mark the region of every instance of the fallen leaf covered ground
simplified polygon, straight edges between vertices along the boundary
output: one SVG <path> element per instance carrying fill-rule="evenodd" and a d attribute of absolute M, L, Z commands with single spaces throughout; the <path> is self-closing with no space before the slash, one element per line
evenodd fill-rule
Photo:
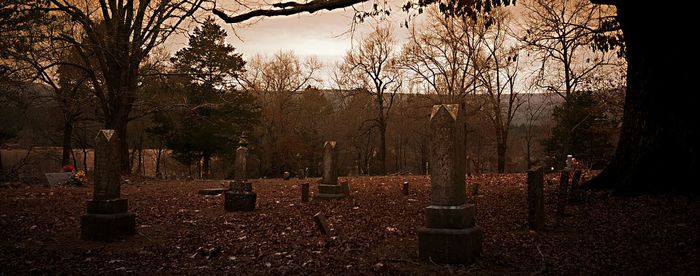
<path fill-rule="evenodd" d="M 238 275 L 321 274 L 359 275 L 374 274 L 641 274 L 700 275 L 700 205 L 697 199 L 676 195 L 619 198 L 604 192 L 585 191 L 582 201 L 567 205 L 566 214 L 559 225 L 555 224 L 556 186 L 545 184 L 547 222 L 545 231 L 535 232 L 527 230 L 526 184 L 524 174 L 493 174 L 468 178 L 468 202 L 477 204 L 476 221 L 484 231 L 483 254 L 474 265 L 442 265 L 420 262 L 417 255 L 417 230 L 423 226 L 423 208 L 430 204 L 430 179 L 425 176 L 353 177 L 340 179 L 349 181 L 352 197 L 344 200 L 301 202 L 300 183 L 310 181 L 312 193 L 316 191 L 318 179 L 292 180 L 253 180 L 258 197 L 256 212 L 224 212 L 223 195 L 207 196 L 196 194 L 199 189 L 223 187 L 224 181 L 132 181 L 122 186 L 122 195 L 129 200 L 130 211 L 136 214 L 138 235 L 111 243 L 80 241 L 80 216 L 85 213 L 85 203 L 91 196 L 92 188 L 23 186 L 0 187 L 0 275 L 31 274 L 234 274 Z M 321 211 L 328 219 L 331 229 L 330 237 L 321 236 L 312 217 Z M 410 181 L 410 196 L 404 196 L 400 190 L 404 181 Z M 473 183 L 478 183 L 478 192 L 474 194 Z"/>

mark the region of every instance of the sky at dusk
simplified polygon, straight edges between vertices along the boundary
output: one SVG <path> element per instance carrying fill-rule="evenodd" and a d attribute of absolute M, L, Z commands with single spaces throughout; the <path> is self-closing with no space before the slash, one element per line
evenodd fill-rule
<path fill-rule="evenodd" d="M 306 13 L 289 16 L 263 18 L 258 20 L 253 20 L 240 24 L 227 24 L 214 16 L 218 22 L 228 33 L 227 42 L 235 47 L 237 51 L 242 53 L 245 59 L 249 59 L 257 54 L 265 56 L 270 56 L 280 51 L 292 51 L 302 58 L 313 56 L 326 65 L 320 77 L 326 80 L 331 66 L 337 62 L 341 62 L 344 55 L 352 46 L 352 39 L 357 40 L 370 32 L 377 20 L 371 19 L 363 23 L 356 25 L 354 32 L 350 32 L 355 11 L 350 7 L 342 10 L 322 11 L 312 14 Z M 384 25 L 389 24 L 393 26 L 398 43 L 402 45 L 408 36 L 408 29 L 399 25 L 409 16 L 405 13 L 400 11 L 394 11 L 389 18 L 377 22 Z M 170 39 L 166 45 L 169 51 L 173 53 L 187 45 L 187 37 L 179 36 Z M 199 17 L 207 17 L 209 13 L 204 13 Z M 394 10 L 398 9 L 398 4 L 393 6 Z M 363 5 L 357 5 L 360 10 Z"/>

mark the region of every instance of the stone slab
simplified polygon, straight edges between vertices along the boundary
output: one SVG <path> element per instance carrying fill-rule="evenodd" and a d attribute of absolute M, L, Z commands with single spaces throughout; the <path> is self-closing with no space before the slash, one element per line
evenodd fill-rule
<path fill-rule="evenodd" d="M 419 253 L 419 257 L 421 260 L 444 264 L 471 264 L 480 255 L 483 236 L 481 228 L 477 226 L 465 229 L 445 229 L 423 228 L 419 229 L 418 233 Z"/>
<path fill-rule="evenodd" d="M 317 193 L 319 194 L 314 194 L 314 199 L 319 200 L 323 200 L 340 199 L 345 198 L 345 195 L 343 194 L 327 194 Z"/>
<path fill-rule="evenodd" d="M 233 211 L 254 211 L 256 206 L 256 201 L 257 197 L 256 193 L 252 192 L 244 192 L 228 191 L 223 194 L 225 195 L 224 200 L 225 210 L 230 212 Z"/>
<path fill-rule="evenodd" d="M 198 194 L 205 195 L 218 195 L 223 193 L 227 191 L 229 191 L 229 189 L 225 188 L 210 188 L 208 189 L 202 189 L 198 191 Z"/>
<path fill-rule="evenodd" d="M 463 204 L 465 205 L 453 206 L 441 206 L 431 205 L 425 208 L 426 212 L 426 227 L 431 228 L 458 229 L 465 229 L 474 226 L 474 222 L 475 206 L 472 204 Z"/>
<path fill-rule="evenodd" d="M 72 174 L 71 172 L 63 172 L 59 173 L 45 173 L 45 176 L 47 180 L 49 186 L 53 186 L 62 185 L 69 179 Z"/>
<path fill-rule="evenodd" d="M 81 217 L 81 238 L 84 240 L 99 241 L 110 242 L 122 237 L 136 234 L 135 221 L 135 215 L 132 213 L 125 212 L 127 213 L 109 214 L 86 214 Z"/>

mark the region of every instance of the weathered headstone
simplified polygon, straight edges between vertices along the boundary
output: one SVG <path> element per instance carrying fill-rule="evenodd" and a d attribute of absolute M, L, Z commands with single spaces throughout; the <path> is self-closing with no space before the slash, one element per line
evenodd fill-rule
<path fill-rule="evenodd" d="M 544 201 L 544 171 L 542 167 L 538 167 L 527 171 L 527 188 L 528 216 L 528 227 L 532 230 L 540 230 L 544 229 L 545 224 Z"/>
<path fill-rule="evenodd" d="M 430 121 L 430 127 L 432 133 L 430 151 L 431 199 L 431 205 L 426 208 L 426 227 L 419 229 L 418 234 L 419 257 L 423 260 L 430 260 L 437 263 L 466 264 L 473 262 L 481 252 L 483 236 L 480 227 L 476 226 L 474 220 L 475 205 L 466 203 L 465 171 L 466 153 L 464 145 L 464 112 L 459 105 L 433 105 Z"/>
<path fill-rule="evenodd" d="M 348 181 L 342 181 L 341 183 L 340 181 L 340 186 L 341 186 L 343 194 L 347 197 L 351 196 L 350 195 L 350 190 Z"/>
<path fill-rule="evenodd" d="M 71 177 L 72 173 L 73 172 L 61 172 L 59 173 L 45 173 L 45 176 L 47 180 L 49 186 L 51 186 L 64 185 L 69 178 Z"/>
<path fill-rule="evenodd" d="M 323 149 L 322 174 L 322 179 L 319 188 L 319 193 L 314 195 L 314 199 L 338 199 L 346 196 L 341 185 L 338 184 L 337 169 L 338 156 L 337 154 L 336 141 L 325 141 Z"/>
<path fill-rule="evenodd" d="M 326 235 L 330 234 L 330 230 L 326 217 L 320 212 L 314 215 L 314 220 L 320 232 L 324 235 Z"/>
<path fill-rule="evenodd" d="M 309 201 L 310 187 L 309 183 L 302 183 L 301 186 L 301 201 L 305 203 Z"/>
<path fill-rule="evenodd" d="M 568 198 L 568 192 L 569 178 L 570 172 L 568 168 L 562 170 L 560 177 L 560 182 L 558 190 L 557 207 L 557 223 L 558 225 L 564 214 L 565 209 Z"/>
<path fill-rule="evenodd" d="M 247 151 L 248 153 L 247 144 L 248 146 L 247 136 L 245 132 L 243 132 L 239 140 L 239 145 L 235 152 L 234 167 L 234 181 L 243 182 L 247 182 Z"/>
<path fill-rule="evenodd" d="M 570 191 L 569 196 L 569 200 L 573 202 L 576 202 L 580 201 L 581 197 L 581 190 L 579 186 L 582 174 L 581 170 L 575 170 L 572 178 Z"/>
<path fill-rule="evenodd" d="M 283 178 L 284 180 L 288 180 L 291 179 L 291 173 L 289 171 L 285 171 L 283 174 Z"/>
<path fill-rule="evenodd" d="M 128 200 L 120 198 L 120 167 L 118 155 L 119 145 L 119 140 L 114 130 L 102 129 L 95 139 L 94 168 L 94 186 L 93 199 L 87 202 L 87 214 L 81 217 L 81 237 L 85 240 L 112 241 L 121 236 L 132 235 L 136 233 L 135 226 L 135 214 L 128 212 Z"/>
<path fill-rule="evenodd" d="M 403 190 L 403 195 L 404 195 L 408 196 L 409 194 L 409 183 L 410 182 L 406 181 L 404 182 L 403 183 L 403 187 L 402 192 Z"/>
<path fill-rule="evenodd" d="M 246 177 L 247 165 L 247 147 L 248 143 L 246 139 L 247 137 L 244 131 L 239 141 L 239 146 L 236 150 L 234 169 L 235 178 L 230 183 L 230 189 L 224 193 L 224 206 L 226 211 L 254 211 L 256 204 L 257 195 L 252 188 L 252 183 L 248 182 Z"/>

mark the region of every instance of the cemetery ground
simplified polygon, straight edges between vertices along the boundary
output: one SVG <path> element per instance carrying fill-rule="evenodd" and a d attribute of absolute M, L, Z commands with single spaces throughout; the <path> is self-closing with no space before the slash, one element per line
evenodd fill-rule
<path fill-rule="evenodd" d="M 484 229 L 483 255 L 471 266 L 439 265 L 417 261 L 417 230 L 424 225 L 424 209 L 430 203 L 430 182 L 428 176 L 340 177 L 350 183 L 351 197 L 342 200 L 301 202 L 300 183 L 311 182 L 311 192 L 316 192 L 319 179 L 291 180 L 273 179 L 252 181 L 258 196 L 255 212 L 224 212 L 223 195 L 209 196 L 196 194 L 199 189 L 228 187 L 223 181 L 161 181 L 132 179 L 122 186 L 122 197 L 129 199 L 129 210 L 136 214 L 138 234 L 112 243 L 81 241 L 80 236 L 80 216 L 86 213 L 85 202 L 92 197 L 92 188 L 24 186 L 6 186 L 0 189 L 0 275 L 29 274 L 118 274 L 134 272 L 140 274 L 332 274 L 577 274 L 645 274 L 700 275 L 700 204 L 697 199 L 674 195 L 621 198 L 604 191 L 585 191 L 581 201 L 569 204 L 559 226 L 555 221 L 557 173 L 546 175 L 552 182 L 545 185 L 546 226 L 543 232 L 528 231 L 525 174 L 489 174 L 467 179 L 467 200 L 476 204 L 476 223 Z M 328 217 L 332 232 L 326 238 L 319 231 L 312 217 L 319 212 Z M 402 195 L 402 181 L 410 181 L 410 195 Z M 479 183 L 476 195 L 473 183 Z"/>

